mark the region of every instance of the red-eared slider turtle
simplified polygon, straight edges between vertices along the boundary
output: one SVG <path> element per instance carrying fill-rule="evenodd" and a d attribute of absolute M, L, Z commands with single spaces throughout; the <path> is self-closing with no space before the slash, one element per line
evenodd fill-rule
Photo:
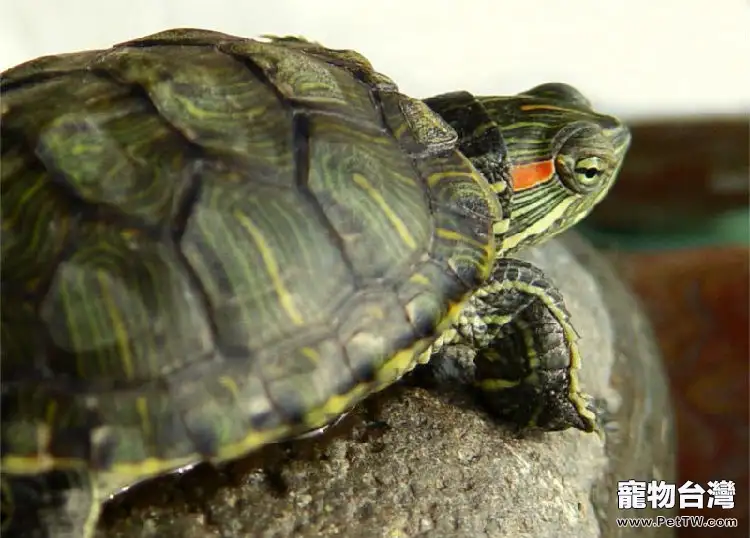
<path fill-rule="evenodd" d="M 244 39 L 203 30 L 171 30 L 103 50 L 40 58 L 4 72 L 2 79 L 2 481 L 5 536 L 92 536 L 102 502 L 133 483 L 203 461 L 219 463 L 328 424 L 369 394 L 395 382 L 417 364 L 459 342 L 478 348 L 473 378 L 495 414 L 527 428 L 594 430 L 595 418 L 577 384 L 578 351 L 562 298 L 540 271 L 507 255 L 566 229 L 586 215 L 611 187 L 629 143 L 629 132 L 616 118 L 595 113 L 581 93 L 564 84 L 546 84 L 513 97 L 478 97 L 461 91 L 421 101 L 404 95 L 358 53 L 331 49 L 297 38 Z"/>

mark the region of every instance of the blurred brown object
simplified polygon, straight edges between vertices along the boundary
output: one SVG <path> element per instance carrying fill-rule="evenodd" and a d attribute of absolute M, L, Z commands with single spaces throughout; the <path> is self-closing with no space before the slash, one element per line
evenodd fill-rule
<path fill-rule="evenodd" d="M 680 119 L 631 122 L 633 140 L 620 175 L 612 190 L 592 214 L 588 222 L 599 228 L 620 231 L 632 231 L 665 232 L 684 229 L 687 225 L 729 210 L 747 207 L 750 188 L 750 132 L 748 115 L 719 117 L 699 117 Z"/>
<path fill-rule="evenodd" d="M 748 466 L 749 394 L 748 390 L 750 354 L 750 252 L 749 248 L 717 247 L 685 250 L 618 253 L 612 256 L 639 297 L 652 321 L 669 376 L 678 432 L 678 487 L 689 479 L 708 490 L 708 481 L 733 480 L 736 487 L 735 505 L 733 509 L 718 508 L 681 510 L 681 515 L 695 515 L 718 518 L 739 518 L 739 527 L 720 529 L 680 528 L 678 538 L 695 538 L 707 536 L 714 538 L 747 538 L 750 534 L 748 526 L 749 483 Z"/>

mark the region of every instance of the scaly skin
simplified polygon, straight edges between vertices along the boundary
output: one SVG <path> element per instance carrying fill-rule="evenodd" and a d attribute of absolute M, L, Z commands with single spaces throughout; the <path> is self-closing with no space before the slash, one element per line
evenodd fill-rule
<path fill-rule="evenodd" d="M 499 163 L 481 150 L 472 160 L 487 178 L 509 178 L 510 192 L 501 192 L 500 196 L 509 229 L 498 234 L 499 250 L 492 274 L 486 283 L 476 291 L 454 325 L 434 344 L 432 360 L 440 361 L 452 356 L 452 346 L 468 345 L 477 353 L 469 376 L 480 390 L 490 411 L 523 429 L 534 428 L 551 431 L 573 427 L 589 432 L 597 428 L 597 419 L 587 397 L 581 392 L 576 371 L 581 363 L 575 332 L 561 294 L 538 268 L 507 256 L 522 247 L 537 244 L 567 229 L 586 216 L 608 191 L 621 166 L 630 141 L 629 131 L 617 119 L 595 113 L 585 98 L 575 89 L 563 84 L 546 84 L 514 97 L 473 97 L 466 93 L 449 94 L 426 100 L 431 107 L 444 115 L 457 131 L 465 134 L 459 143 L 465 154 L 471 156 L 477 145 L 477 125 L 487 124 L 481 115 L 504 120 L 497 122 L 504 142 L 506 158 Z M 461 113 L 469 108 L 474 114 Z"/>

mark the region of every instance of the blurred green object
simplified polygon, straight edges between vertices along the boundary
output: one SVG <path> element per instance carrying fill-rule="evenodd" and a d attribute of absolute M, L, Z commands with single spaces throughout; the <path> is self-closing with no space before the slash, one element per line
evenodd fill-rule
<path fill-rule="evenodd" d="M 616 248 L 629 250 L 654 249 L 664 249 L 728 245 L 750 246 L 750 209 L 738 209 L 725 212 L 712 218 L 697 220 L 685 220 L 680 223 L 681 229 L 665 230 L 650 232 L 638 230 L 608 230 L 586 223 L 580 225 L 577 229 L 597 246 L 605 248 Z"/>
<path fill-rule="evenodd" d="M 713 245 L 747 245 L 750 241 L 750 132 L 747 115 L 738 114 L 730 116 L 714 116 L 636 121 L 631 124 L 633 141 L 618 181 L 607 197 L 595 210 L 580 230 L 597 244 L 625 248 L 665 248 Z"/>

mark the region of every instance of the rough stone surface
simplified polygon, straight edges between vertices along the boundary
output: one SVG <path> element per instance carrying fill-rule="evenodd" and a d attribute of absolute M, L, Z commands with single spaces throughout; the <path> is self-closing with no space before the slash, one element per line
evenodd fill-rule
<path fill-rule="evenodd" d="M 675 535 L 674 530 L 663 526 L 659 528 L 634 529 L 616 526 L 616 517 L 675 517 L 677 510 L 618 510 L 617 493 L 617 482 L 632 479 L 643 481 L 660 480 L 670 483 L 676 482 L 676 433 L 674 427 L 674 418 L 664 366 L 648 321 L 635 298 L 623 284 L 611 263 L 580 237 L 571 233 L 563 238 L 564 246 L 597 282 L 613 330 L 612 347 L 614 362 L 609 382 L 616 398 L 609 400 L 611 417 L 607 435 L 606 449 L 608 464 L 605 474 L 595 482 L 591 497 L 598 514 L 602 538 L 669 538 Z"/>
<path fill-rule="evenodd" d="M 101 538 L 200 538 L 336 536 L 359 537 L 586 537 L 672 536 L 670 529 L 646 532 L 615 528 L 617 479 L 673 478 L 673 446 L 670 415 L 659 360 L 642 317 L 611 271 L 581 240 L 569 236 L 529 252 L 525 257 L 541 266 L 563 291 L 579 334 L 584 361 L 582 383 L 587 392 L 607 402 L 613 416 L 605 442 L 597 435 L 571 431 L 518 438 L 506 427 L 497 423 L 461 388 L 433 390 L 402 384 L 375 396 L 320 437 L 272 446 L 221 469 L 200 466 L 186 473 L 147 482 L 124 493 L 108 505 L 97 536 Z"/>

